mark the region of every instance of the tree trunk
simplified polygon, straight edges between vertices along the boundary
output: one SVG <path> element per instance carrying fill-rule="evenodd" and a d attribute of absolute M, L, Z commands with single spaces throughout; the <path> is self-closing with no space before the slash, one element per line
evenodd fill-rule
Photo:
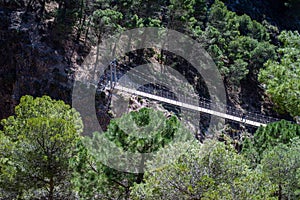
<path fill-rule="evenodd" d="M 51 177 L 49 183 L 49 195 L 48 196 L 49 200 L 54 200 L 54 182 L 53 177 Z"/>
<path fill-rule="evenodd" d="M 282 200 L 282 187 L 280 183 L 279 185 L 278 198 L 278 200 Z"/>
<path fill-rule="evenodd" d="M 145 164 L 145 159 L 146 161 L 145 156 L 145 154 L 142 154 L 142 157 L 139 168 L 139 175 L 138 173 L 136 183 L 138 184 L 142 183 L 144 175 L 144 173 L 142 171 L 144 170 Z"/>
<path fill-rule="evenodd" d="M 86 15 L 83 10 L 84 10 L 84 1 L 82 0 L 81 3 L 80 14 L 81 12 L 80 16 L 81 15 L 79 22 L 79 29 L 77 35 L 77 41 L 79 42 L 81 35 L 82 32 L 84 27 L 84 24 L 86 20 Z"/>
<path fill-rule="evenodd" d="M 87 27 L 84 39 L 84 46 L 86 43 L 86 41 L 88 37 L 89 32 L 89 28 L 91 20 L 91 18 L 89 18 L 89 20 L 87 24 Z"/>

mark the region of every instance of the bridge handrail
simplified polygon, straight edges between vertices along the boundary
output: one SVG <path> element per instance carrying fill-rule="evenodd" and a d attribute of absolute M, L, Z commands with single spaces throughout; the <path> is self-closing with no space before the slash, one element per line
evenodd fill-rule
<path fill-rule="evenodd" d="M 143 91 L 143 92 L 162 97 L 172 100 L 177 100 L 179 99 L 184 103 L 197 106 L 216 111 L 224 112 L 225 113 L 233 116 L 240 117 L 246 120 L 256 121 L 257 122 L 266 124 L 272 122 L 279 121 L 280 119 L 275 118 L 263 115 L 264 114 L 259 113 L 255 113 L 247 111 L 248 112 L 244 112 L 238 109 L 237 108 L 222 104 L 220 105 L 216 105 L 212 100 L 197 96 L 195 97 L 185 93 L 183 94 L 176 94 L 176 96 L 171 92 L 167 90 L 164 90 L 161 88 L 156 92 L 155 88 L 151 88 L 151 85 L 147 87 L 145 86 L 138 87 L 139 85 L 135 84 L 136 88 L 137 86 L 139 91 Z M 130 69 L 136 73 L 130 73 L 130 75 L 139 79 L 140 80 L 141 79 L 146 82 L 149 83 L 149 79 L 147 79 L 143 78 L 149 75 L 144 74 L 141 72 L 134 69 Z M 156 79 L 154 83 L 150 82 L 153 85 L 157 85 L 159 89 L 159 87 L 166 84 Z M 116 78 L 112 81 L 117 82 L 118 82 L 119 76 L 118 78 L 118 74 L 122 74 L 118 70 L 114 76 Z M 132 85 L 128 85 L 126 81 L 125 82 L 126 85 L 132 87 Z M 138 75 L 136 74 L 140 74 L 140 76 Z"/>

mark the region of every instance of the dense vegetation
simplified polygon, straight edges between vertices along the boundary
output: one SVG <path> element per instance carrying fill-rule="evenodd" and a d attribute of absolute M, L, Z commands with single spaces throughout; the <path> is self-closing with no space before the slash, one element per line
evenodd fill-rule
<path fill-rule="evenodd" d="M 68 191 L 70 188 L 68 187 L 71 174 L 69 168 L 69 160 L 73 158 L 76 145 L 80 138 L 80 133 L 82 129 L 82 123 L 79 114 L 61 101 L 52 101 L 49 97 L 45 97 L 34 99 L 30 96 L 26 96 L 21 99 L 20 105 L 16 107 L 16 116 L 12 116 L 7 119 L 2 121 L 4 128 L 1 133 L 1 190 L 9 191 L 9 195 L 8 199 L 17 198 L 32 198 L 37 188 L 41 189 L 34 196 L 42 196 L 46 194 L 51 200 L 55 196 L 62 198 L 69 195 Z M 58 186 L 61 192 L 57 193 Z"/>
<path fill-rule="evenodd" d="M 5 5 L 9 8 L 17 6 L 26 8 L 25 14 L 34 13 L 37 23 L 50 23 L 53 44 L 62 44 L 66 39 L 87 47 L 97 45 L 107 37 L 117 32 L 140 27 L 156 27 L 173 29 L 188 35 L 199 42 L 212 57 L 220 71 L 226 86 L 236 91 L 241 88 L 241 83 L 254 79 L 254 83 L 263 90 L 275 105 L 275 112 L 293 118 L 294 122 L 282 120 L 257 129 L 253 135 L 239 130 L 239 142 L 234 138 L 230 138 L 224 130 L 211 130 L 212 137 L 201 142 L 193 139 L 193 133 L 183 126 L 178 116 L 168 114 L 148 108 L 141 108 L 111 120 L 104 133 L 91 133 L 91 137 L 82 137 L 84 126 L 79 113 L 64 102 L 45 96 L 35 98 L 28 95 L 22 97 L 13 115 L 1 121 L 0 140 L 0 200 L 59 199 L 184 199 L 288 199 L 295 200 L 300 198 L 300 126 L 296 123 L 300 116 L 300 35 L 298 31 L 280 30 L 266 21 L 258 22 L 245 14 L 241 15 L 229 10 L 222 1 L 186 0 L 155 1 L 151 0 L 26 0 L 22 1 L 0 1 L 0 5 Z M 138 153 L 142 155 L 140 160 L 131 160 L 136 167 L 135 173 L 118 170 L 102 160 L 109 160 L 122 169 L 123 161 L 102 152 L 111 150 L 104 145 L 98 145 L 98 149 L 94 148 L 102 138 L 112 143 L 120 150 L 120 155 L 124 152 Z M 146 59 L 154 58 L 162 64 L 176 62 L 175 68 L 184 68 L 184 64 L 169 52 L 163 51 L 149 53 L 149 49 L 133 52 L 125 56 L 134 58 L 142 55 Z M 298 0 L 283 1 L 288 9 L 299 3 Z"/>
<path fill-rule="evenodd" d="M 261 82 L 266 84 L 267 92 L 271 95 L 273 100 L 277 103 L 279 111 L 283 112 L 285 111 L 289 112 L 293 116 L 299 116 L 300 110 L 300 97 L 299 99 L 300 84 L 299 80 L 300 74 L 300 62 L 299 58 L 300 42 L 300 36 L 298 32 L 291 32 L 283 31 L 278 37 L 283 45 L 277 50 L 279 55 L 279 61 L 275 60 L 268 60 L 265 64 L 266 69 L 262 69 L 259 78 Z"/>
<path fill-rule="evenodd" d="M 202 144 L 195 140 L 180 137 L 189 131 L 184 129 L 175 115 L 167 117 L 161 112 L 146 108 L 135 111 L 113 120 L 103 136 L 125 151 L 144 153 L 154 152 L 153 156 L 146 156 L 134 161 L 139 163 L 139 173 L 132 173 L 120 171 L 103 164 L 100 158 L 102 154 L 85 143 L 92 140 L 100 136 L 96 132 L 92 138 L 85 138 L 79 135 L 82 131 L 82 123 L 77 112 L 61 101 L 55 101 L 46 96 L 34 99 L 30 96 L 24 96 L 16 109 L 16 115 L 2 121 L 4 128 L 0 133 L 1 162 L 0 168 L 1 172 L 0 181 L 1 187 L 0 194 L 2 199 L 170 199 L 298 199 L 300 194 L 300 126 L 284 121 L 273 123 L 265 127 L 259 128 L 253 137 L 246 137 L 243 141 L 243 149 L 240 153 L 231 145 L 232 141 L 229 137 L 223 142 L 218 141 L 217 132 L 215 139 L 208 139 Z M 154 163 L 163 163 L 160 167 Z M 174 140 L 177 134 L 180 139 Z M 183 153 L 180 149 L 186 149 Z"/>

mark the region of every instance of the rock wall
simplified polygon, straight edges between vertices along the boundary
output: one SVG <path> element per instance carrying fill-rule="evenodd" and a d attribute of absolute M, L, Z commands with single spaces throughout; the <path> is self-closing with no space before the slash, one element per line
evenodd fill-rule
<path fill-rule="evenodd" d="M 71 104 L 71 97 L 72 80 L 70 71 L 75 64 L 72 60 L 68 59 L 68 55 L 64 49 L 60 48 L 55 48 L 49 42 L 52 36 L 46 33 L 49 23 L 41 22 L 37 22 L 34 15 L 29 13 L 25 14 L 24 9 L 12 9 L 8 8 L 4 9 L 0 9 L 0 58 L 0 94 L 1 98 L 0 105 L 0 119 L 5 118 L 13 113 L 14 107 L 18 102 L 21 96 L 28 94 L 34 96 L 48 95 L 55 99 L 61 99 Z"/>

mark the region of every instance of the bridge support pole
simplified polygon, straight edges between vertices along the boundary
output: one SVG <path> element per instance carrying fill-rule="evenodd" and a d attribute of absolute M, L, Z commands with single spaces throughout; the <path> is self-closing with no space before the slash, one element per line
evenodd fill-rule
<path fill-rule="evenodd" d="M 110 88 L 111 90 L 113 86 L 112 83 L 113 85 L 112 81 L 113 83 L 112 72 L 112 65 L 110 63 Z"/>
<path fill-rule="evenodd" d="M 114 65 L 114 78 L 116 83 L 117 81 L 117 70 L 116 69 L 117 65 L 115 63 Z"/>

